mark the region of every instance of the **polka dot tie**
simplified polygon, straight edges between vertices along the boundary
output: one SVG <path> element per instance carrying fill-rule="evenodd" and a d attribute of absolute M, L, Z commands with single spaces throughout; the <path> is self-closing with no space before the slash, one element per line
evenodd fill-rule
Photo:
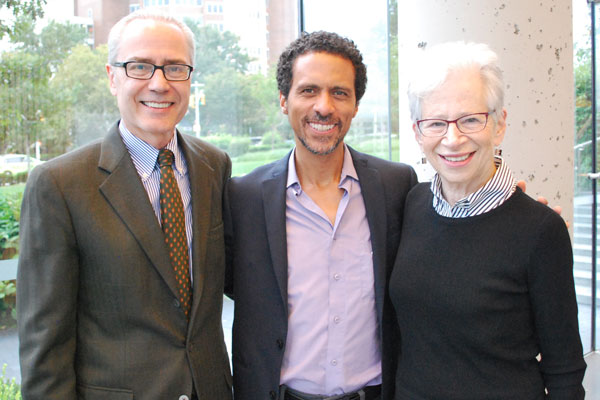
<path fill-rule="evenodd" d="M 172 166 L 174 161 L 174 155 L 169 149 L 162 149 L 159 153 L 158 160 L 161 174 L 160 181 L 160 197 L 161 219 L 162 228 L 172 265 L 174 269 L 179 297 L 180 304 L 188 320 L 191 307 L 191 289 L 189 267 L 189 257 L 185 225 L 185 214 L 180 192 L 174 174 Z"/>

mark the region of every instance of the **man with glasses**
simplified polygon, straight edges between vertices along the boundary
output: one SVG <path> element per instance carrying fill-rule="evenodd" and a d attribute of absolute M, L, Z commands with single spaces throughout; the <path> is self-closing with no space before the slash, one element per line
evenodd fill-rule
<path fill-rule="evenodd" d="M 18 313 L 23 399 L 231 399 L 231 378 L 221 322 L 224 264 L 224 244 L 221 206 L 223 189 L 232 169 L 227 155 L 200 140 L 179 134 L 175 127 L 187 112 L 194 56 L 194 37 L 188 27 L 173 18 L 141 11 L 127 16 L 114 26 L 109 37 L 109 60 L 107 70 L 111 91 L 116 97 L 121 118 L 104 139 L 46 163 L 33 171 L 26 186 L 21 217 L 21 250 L 18 275 Z"/>

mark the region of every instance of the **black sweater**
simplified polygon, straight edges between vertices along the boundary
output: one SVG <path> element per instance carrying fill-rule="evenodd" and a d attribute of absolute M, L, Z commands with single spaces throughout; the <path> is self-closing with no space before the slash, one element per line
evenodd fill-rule
<path fill-rule="evenodd" d="M 536 202 L 519 190 L 498 208 L 478 216 L 458 219 L 439 216 L 432 207 L 432 195 L 428 184 L 419 184 L 409 194 L 405 208 L 402 239 L 390 284 L 390 296 L 395 307 L 402 337 L 400 360 L 396 376 L 396 399 L 462 399 L 543 399 L 546 388 L 550 399 L 582 399 L 585 393 L 582 384 L 585 368 L 578 329 L 577 308 L 572 270 L 572 253 L 569 235 L 563 220 L 549 208 Z M 539 352 L 542 359 L 540 363 L 535 359 Z"/>

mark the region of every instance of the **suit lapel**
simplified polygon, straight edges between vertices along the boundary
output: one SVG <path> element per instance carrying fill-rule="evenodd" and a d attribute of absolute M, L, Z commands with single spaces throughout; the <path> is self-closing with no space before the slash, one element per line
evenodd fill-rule
<path fill-rule="evenodd" d="M 286 196 L 287 168 L 290 152 L 287 156 L 276 162 L 273 167 L 271 177 L 263 181 L 262 188 L 262 192 L 267 238 L 271 255 L 271 260 L 279 287 L 283 303 L 287 312 L 287 303 L 288 299 L 287 288 L 288 274 L 286 220 Z"/>
<path fill-rule="evenodd" d="M 207 162 L 202 149 L 194 143 L 185 139 L 185 136 L 178 133 L 178 142 L 183 151 L 188 169 L 192 202 L 192 221 L 193 231 L 192 254 L 193 295 L 191 316 L 194 316 L 199 305 L 203 289 L 206 264 L 206 256 L 211 217 L 210 215 L 212 195 L 212 190 L 209 179 L 213 174 L 214 170 Z"/>
<path fill-rule="evenodd" d="M 163 234 L 142 183 L 118 131 L 118 127 L 114 126 L 101 144 L 101 152 L 98 166 L 110 174 L 98 188 L 119 217 L 128 228 L 170 289 L 176 295 L 176 285 L 175 278 L 168 255 Z"/>
<path fill-rule="evenodd" d="M 362 154 L 350 149 L 354 165 L 358 175 L 365 206 L 370 233 L 373 256 L 374 277 L 376 305 L 379 322 L 381 324 L 386 283 L 386 276 L 385 272 L 386 266 L 386 243 L 387 221 L 384 193 L 384 187 L 377 169 L 369 167 L 368 161 Z"/>

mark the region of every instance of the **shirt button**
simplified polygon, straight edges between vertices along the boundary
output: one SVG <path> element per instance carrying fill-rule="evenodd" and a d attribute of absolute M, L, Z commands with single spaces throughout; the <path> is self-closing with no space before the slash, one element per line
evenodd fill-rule
<path fill-rule="evenodd" d="M 336 366 L 337 364 L 337 360 L 333 359 L 333 361 L 332 359 L 330 363 L 332 366 Z"/>
<path fill-rule="evenodd" d="M 333 319 L 334 323 L 339 324 L 341 320 L 342 319 L 338 316 L 335 316 Z"/>
<path fill-rule="evenodd" d="M 189 400 L 189 397 L 186 395 L 181 395 L 180 397 L 179 395 L 179 400 Z"/>
<path fill-rule="evenodd" d="M 341 275 L 339 273 L 335 273 L 334 276 L 333 276 L 336 281 L 339 281 L 341 279 Z"/>

